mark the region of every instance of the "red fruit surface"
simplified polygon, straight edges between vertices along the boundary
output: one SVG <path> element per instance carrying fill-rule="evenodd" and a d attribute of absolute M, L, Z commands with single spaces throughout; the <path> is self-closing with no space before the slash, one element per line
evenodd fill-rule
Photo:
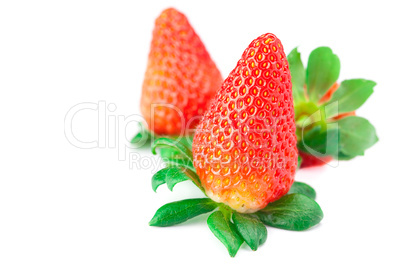
<path fill-rule="evenodd" d="M 216 95 L 211 106 L 197 128 L 193 144 L 194 165 L 208 196 L 215 201 L 224 203 L 239 212 L 250 213 L 264 208 L 268 203 L 276 200 L 288 192 L 293 182 L 297 166 L 297 155 L 294 113 L 291 80 L 288 64 L 281 42 L 275 35 L 267 33 L 254 40 L 244 52 L 236 67 L 229 75 Z"/>
<path fill-rule="evenodd" d="M 160 16 L 156 19 L 146 71 L 142 89 L 141 104 L 141 111 L 151 131 L 160 135 L 179 135 L 185 130 L 196 126 L 222 82 L 221 74 L 212 60 L 204 45 L 188 21 L 185 15 L 172 8 L 162 11 Z"/>
<path fill-rule="evenodd" d="M 317 157 L 313 155 L 303 152 L 299 151 L 299 154 L 302 158 L 302 162 L 300 168 L 305 168 L 318 166 L 322 166 L 328 163 L 334 159 L 330 156 L 321 157 Z"/>

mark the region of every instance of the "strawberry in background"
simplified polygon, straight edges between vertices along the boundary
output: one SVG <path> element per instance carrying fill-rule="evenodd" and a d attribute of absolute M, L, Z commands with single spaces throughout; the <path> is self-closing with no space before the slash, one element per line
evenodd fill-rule
<path fill-rule="evenodd" d="M 186 135 L 188 131 L 196 126 L 222 82 L 222 76 L 210 56 L 201 40 L 190 24 L 185 15 L 173 8 L 169 8 L 163 11 L 156 20 L 143 84 L 140 104 L 141 112 L 146 122 L 146 126 L 133 138 L 132 143 L 148 138 L 153 135 L 158 136 L 177 136 Z"/>
<path fill-rule="evenodd" d="M 370 96 L 376 83 L 365 79 L 353 79 L 345 80 L 340 83 L 337 82 L 340 71 L 340 59 L 327 47 L 319 47 L 310 53 L 306 70 L 303 65 L 300 54 L 295 47 L 289 54 L 288 58 L 292 79 L 296 126 L 299 155 L 302 159 L 301 168 L 324 165 L 334 159 L 343 160 L 348 160 L 358 156 L 362 156 L 366 150 L 375 144 L 378 140 L 375 129 L 368 120 L 356 115 L 356 111 Z"/>

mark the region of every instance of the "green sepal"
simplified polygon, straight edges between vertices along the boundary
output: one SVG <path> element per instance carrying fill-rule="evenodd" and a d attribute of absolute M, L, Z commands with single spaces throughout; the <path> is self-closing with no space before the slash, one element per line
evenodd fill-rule
<path fill-rule="evenodd" d="M 373 125 L 366 119 L 361 117 L 353 116 L 349 116 L 336 121 L 335 121 L 338 125 L 340 133 L 340 156 L 346 158 L 352 158 L 356 156 L 362 156 L 366 150 L 375 144 L 379 140 L 376 134 L 376 131 Z"/>
<path fill-rule="evenodd" d="M 169 166 L 156 172 L 152 178 L 152 189 L 156 192 L 157 188 L 161 185 L 165 183 L 167 184 L 168 189 L 172 191 L 174 186 L 178 183 L 183 181 L 190 180 L 205 194 L 205 191 L 201 184 L 199 177 L 195 172 L 188 168 L 183 166 Z"/>
<path fill-rule="evenodd" d="M 174 186 L 178 183 L 190 179 L 181 167 L 168 167 L 158 171 L 152 178 L 152 188 L 155 192 L 159 186 L 165 183 L 167 184 L 168 189 L 172 191 Z"/>
<path fill-rule="evenodd" d="M 295 193 L 303 194 L 312 199 L 315 200 L 316 196 L 316 192 L 312 187 L 305 183 L 301 182 L 294 182 L 287 194 L 289 195 Z"/>
<path fill-rule="evenodd" d="M 303 134 L 301 139 L 298 142 L 297 146 L 299 150 L 319 157 L 330 156 L 337 157 L 339 152 L 340 132 L 336 124 L 329 124 L 325 127 L 317 126 Z"/>
<path fill-rule="evenodd" d="M 191 150 L 194 136 L 192 135 L 187 135 L 185 136 L 184 136 L 176 138 L 178 140 L 184 145 L 188 148 L 190 148 Z"/>
<path fill-rule="evenodd" d="M 338 154 L 337 158 L 338 160 L 342 160 L 345 161 L 350 160 L 356 157 L 358 155 L 347 155 L 341 151 Z"/>
<path fill-rule="evenodd" d="M 178 158 L 176 159 L 165 159 L 164 161 L 167 167 L 173 167 L 177 166 L 179 167 L 183 167 L 193 170 L 191 171 L 196 171 L 194 167 L 192 162 L 186 159 Z"/>
<path fill-rule="evenodd" d="M 255 213 L 265 225 L 288 230 L 299 231 L 305 230 L 319 223 L 323 218 L 323 213 L 319 205 L 315 201 L 303 194 L 293 193 L 295 194 L 286 195 L 274 202 L 270 203 L 263 209 Z"/>
<path fill-rule="evenodd" d="M 329 47 L 319 47 L 312 51 L 309 57 L 306 72 L 306 77 L 307 93 L 310 100 L 317 103 L 328 90 L 337 80 L 339 76 L 340 70 L 340 61 L 337 55 L 335 55 Z"/>
<path fill-rule="evenodd" d="M 141 141 L 145 140 L 144 144 L 149 142 L 150 140 L 149 132 L 139 132 L 131 139 L 130 143 L 132 144 L 136 144 Z"/>
<path fill-rule="evenodd" d="M 156 136 L 150 131 L 145 127 L 143 123 L 139 123 L 138 125 L 139 131 L 131 140 L 130 143 L 134 145 L 138 144 L 143 145 L 150 143 L 152 140 L 156 138 Z"/>
<path fill-rule="evenodd" d="M 194 166 L 192 164 L 192 153 L 190 149 L 185 145 L 178 140 L 174 140 L 167 138 L 160 138 L 154 142 L 151 149 L 152 149 L 153 154 L 156 154 L 156 148 L 160 147 L 163 150 L 173 150 L 177 152 L 177 154 L 171 154 L 175 157 L 171 157 L 170 160 L 165 160 L 169 163 L 167 167 L 172 167 L 176 166 L 182 170 L 193 182 L 205 195 L 205 191 L 202 185 L 198 175 L 196 174 Z M 171 160 L 175 158 L 176 159 L 180 159 L 181 164 L 175 163 Z"/>
<path fill-rule="evenodd" d="M 160 157 L 165 161 L 165 160 L 176 159 L 183 159 L 183 157 L 181 153 L 177 150 L 175 148 L 169 147 L 162 147 L 161 149 L 160 147 L 159 153 Z"/>
<path fill-rule="evenodd" d="M 152 145 L 151 149 L 153 154 L 156 154 L 156 148 L 160 147 L 161 148 L 168 148 L 176 150 L 183 158 L 187 158 L 188 160 L 192 161 L 192 153 L 190 149 L 185 145 L 179 141 L 168 138 L 158 138 Z"/>
<path fill-rule="evenodd" d="M 218 203 L 219 207 L 219 211 L 222 212 L 222 213 L 227 220 L 230 221 L 231 221 L 232 217 L 233 210 L 227 205 L 223 203 Z"/>
<path fill-rule="evenodd" d="M 170 169 L 170 167 L 166 168 L 165 168 L 158 171 L 154 174 L 151 180 L 151 183 L 153 191 L 156 192 L 157 188 L 161 185 L 165 183 L 166 183 L 166 176 L 168 172 Z"/>
<path fill-rule="evenodd" d="M 304 88 L 305 84 L 305 73 L 306 73 L 305 69 L 301 60 L 301 56 L 296 47 L 288 54 L 287 58 L 289 64 L 290 74 L 291 72 L 292 91 L 294 103 L 298 103 L 305 100 Z"/>
<path fill-rule="evenodd" d="M 193 165 L 193 162 L 187 157 L 183 157 L 183 155 L 175 149 L 173 149 L 169 147 L 165 147 L 160 149 L 160 155 L 163 161 L 166 165 L 167 166 L 182 166 L 190 169 L 194 171 L 195 171 L 195 169 Z"/>
<path fill-rule="evenodd" d="M 317 126 L 325 127 L 326 125 L 325 118 L 323 117 L 323 113 L 322 109 L 316 103 L 310 102 L 300 102 L 294 106 L 295 111 L 295 115 L 296 129 L 297 140 L 300 141 L 305 133 L 313 128 Z"/>
<path fill-rule="evenodd" d="M 154 226 L 165 227 L 175 225 L 186 221 L 199 215 L 213 211 L 219 205 L 208 198 L 199 198 L 197 199 L 188 199 L 166 204 L 158 209 L 153 217 L 149 223 L 150 226 Z"/>
<path fill-rule="evenodd" d="M 362 156 L 366 150 L 375 144 L 378 140 L 374 126 L 365 118 L 354 116 L 349 116 L 338 120 L 332 121 L 324 128 L 321 126 L 316 126 L 312 129 L 302 133 L 297 145 L 299 150 L 316 156 L 317 157 L 331 156 L 339 160 L 349 160 L 357 156 Z"/>
<path fill-rule="evenodd" d="M 191 179 L 187 175 L 183 170 L 182 168 L 176 167 L 171 167 L 171 168 L 167 174 L 167 178 L 166 180 L 167 186 L 170 191 L 172 191 L 174 186 L 178 183 L 181 182 Z"/>
<path fill-rule="evenodd" d="M 228 251 L 230 256 L 233 257 L 235 256 L 243 242 L 244 241 L 242 237 L 237 231 L 233 223 L 226 217 L 224 215 L 221 211 L 214 211 L 208 218 L 207 223 L 210 229 L 215 236 L 224 244 Z"/>
<path fill-rule="evenodd" d="M 328 112 L 326 109 L 327 117 L 330 118 L 336 116 L 343 113 L 351 112 L 356 110 L 363 105 L 365 101 L 369 98 L 374 91 L 373 89 L 376 84 L 374 81 L 362 79 L 351 79 L 342 81 L 338 89 L 334 93 L 331 98 L 325 106 L 331 107 Z M 328 105 L 332 103 L 337 105 Z"/>
<path fill-rule="evenodd" d="M 237 231 L 242 237 L 249 247 L 255 252 L 261 244 L 262 245 L 267 239 L 267 228 L 255 215 L 239 213 L 235 211 L 233 214 L 232 218 Z"/>

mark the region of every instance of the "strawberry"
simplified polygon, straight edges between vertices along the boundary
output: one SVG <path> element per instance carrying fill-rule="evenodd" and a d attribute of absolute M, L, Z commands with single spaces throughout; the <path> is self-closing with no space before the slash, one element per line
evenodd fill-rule
<path fill-rule="evenodd" d="M 194 127 L 197 123 L 196 119 L 204 113 L 215 93 L 221 84 L 222 78 L 220 73 L 207 51 L 204 45 L 190 24 L 185 15 L 174 9 L 170 8 L 163 11 L 156 20 L 148 59 L 148 63 L 142 89 L 141 104 L 141 111 L 151 131 L 158 135 L 180 135 L 183 130 Z"/>
<path fill-rule="evenodd" d="M 298 163 L 297 141 L 290 72 L 281 42 L 275 35 L 267 33 L 252 41 L 233 70 L 223 83 L 197 128 L 192 146 L 167 137 L 158 138 L 151 146 L 153 154 L 159 147 L 161 155 L 166 158 L 166 167 L 153 174 L 151 186 L 155 192 L 159 186 L 165 184 L 171 191 L 178 182 L 190 180 L 209 198 L 193 198 L 165 204 L 157 210 L 148 225 L 163 227 L 177 225 L 202 214 L 211 213 L 207 220 L 208 228 L 226 247 L 230 256 L 234 257 L 244 242 L 254 251 L 267 240 L 267 226 L 289 230 L 302 231 L 318 224 L 323 219 L 323 213 L 320 207 L 314 200 L 316 196 L 315 190 L 304 183 L 293 182 Z"/>
<path fill-rule="evenodd" d="M 356 111 L 370 96 L 376 83 L 372 81 L 363 79 L 355 79 L 345 80 L 340 83 L 336 82 L 340 73 L 340 59 L 327 47 L 320 47 L 311 52 L 306 70 L 304 67 L 299 52 L 294 48 L 288 56 L 289 66 L 292 75 L 293 95 L 295 111 L 296 130 L 298 141 L 298 151 L 302 159 L 301 168 L 319 166 L 329 163 L 332 159 L 349 160 L 359 155 L 363 155 L 364 151 L 376 143 L 378 139 L 375 132 L 375 128 L 364 118 L 356 116 Z"/>
<path fill-rule="evenodd" d="M 193 143 L 193 152 L 194 166 L 207 195 L 216 202 L 225 203 L 233 209 L 243 213 L 251 213 L 263 208 L 270 202 L 277 200 L 288 192 L 293 182 L 297 165 L 297 154 L 291 78 L 287 60 L 280 40 L 273 34 L 267 33 L 252 41 L 217 93 L 209 109 L 204 116 L 197 128 Z"/>

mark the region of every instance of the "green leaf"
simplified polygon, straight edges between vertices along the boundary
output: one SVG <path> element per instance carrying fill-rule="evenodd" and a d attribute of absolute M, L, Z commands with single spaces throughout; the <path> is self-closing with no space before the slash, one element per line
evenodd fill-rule
<path fill-rule="evenodd" d="M 194 171 L 195 171 L 195 169 L 192 162 L 186 159 L 178 158 L 174 159 L 165 159 L 164 162 L 165 162 L 167 166 L 176 166 L 188 168 Z"/>
<path fill-rule="evenodd" d="M 165 161 L 165 160 L 174 159 L 180 158 L 183 159 L 183 157 L 181 153 L 177 150 L 175 148 L 169 147 L 161 147 L 159 153 L 161 158 Z"/>
<path fill-rule="evenodd" d="M 163 227 L 175 225 L 186 221 L 192 218 L 205 213 L 212 211 L 217 207 L 217 203 L 208 198 L 201 198 L 197 199 L 189 199 L 166 204 L 158 209 L 153 217 L 149 223 L 149 225 Z"/>
<path fill-rule="evenodd" d="M 130 143 L 134 145 L 137 144 L 143 145 L 146 144 L 152 140 L 155 136 L 155 135 L 148 130 L 143 124 L 144 123 L 140 123 L 138 124 L 139 132 L 131 139 Z M 143 144 L 140 144 L 141 143 Z"/>
<path fill-rule="evenodd" d="M 232 223 L 225 217 L 221 211 L 216 211 L 211 214 L 208 218 L 207 223 L 209 227 L 212 232 L 225 246 L 228 250 L 230 257 L 234 257 L 239 249 L 243 242 L 243 238 L 237 233 L 236 229 Z"/>
<path fill-rule="evenodd" d="M 180 142 L 176 140 L 174 140 L 167 138 L 158 138 L 152 145 L 151 149 L 153 154 L 156 154 L 156 148 L 160 147 L 161 148 L 171 148 L 178 151 L 183 158 L 187 158 L 188 160 L 192 161 L 192 153 L 190 149 Z"/>
<path fill-rule="evenodd" d="M 156 192 L 157 188 L 162 184 L 167 183 L 168 189 L 172 191 L 174 186 L 178 183 L 187 180 L 191 180 L 204 194 L 205 192 L 202 186 L 199 178 L 197 174 L 193 171 L 183 166 L 169 166 L 165 168 L 158 171 L 152 178 L 152 189 Z"/>
<path fill-rule="evenodd" d="M 340 130 L 340 150 L 342 154 L 351 157 L 353 156 L 364 155 L 364 151 L 374 145 L 378 140 L 374 126 L 366 119 L 361 117 L 353 116 L 349 116 L 334 122 L 338 122 L 339 132 Z"/>
<path fill-rule="evenodd" d="M 294 182 L 287 194 L 289 195 L 290 194 L 296 193 L 303 194 L 314 200 L 315 200 L 316 196 L 316 192 L 315 191 L 312 187 L 305 183 L 299 182 Z"/>
<path fill-rule="evenodd" d="M 174 186 L 178 183 L 186 180 L 190 179 L 184 171 L 184 168 L 180 167 L 167 167 L 161 170 L 160 169 L 157 173 L 156 172 L 152 178 L 152 187 L 155 192 L 159 186 L 165 183 L 167 183 L 167 185 L 168 189 L 172 191 Z"/>
<path fill-rule="evenodd" d="M 176 139 L 179 140 L 182 144 L 191 149 L 192 147 L 193 140 L 194 136 L 193 136 L 185 135 L 187 136 L 183 136 Z"/>
<path fill-rule="evenodd" d="M 331 109 L 332 111 L 327 112 L 327 117 L 331 117 L 336 116 L 339 114 L 350 112 L 357 110 L 370 96 L 373 92 L 373 89 L 376 83 L 372 81 L 363 79 L 352 79 L 343 81 L 333 95 L 329 103 L 338 103 L 333 107 L 337 110 Z"/>
<path fill-rule="evenodd" d="M 314 102 L 318 102 L 321 98 L 328 90 L 337 80 L 339 76 L 340 70 L 340 61 L 337 55 L 335 55 L 329 47 L 319 47 L 311 52 L 308 61 L 306 72 L 306 76 L 307 92 L 310 99 Z"/>
<path fill-rule="evenodd" d="M 170 169 L 170 167 L 168 167 L 163 169 L 162 169 L 155 173 L 153 176 L 151 181 L 152 185 L 152 189 L 156 192 L 157 188 L 161 185 L 165 183 L 166 183 L 167 174 Z"/>
<path fill-rule="evenodd" d="M 143 133 L 142 132 L 138 132 L 131 140 L 130 142 L 131 144 L 135 144 L 146 139 L 146 142 L 145 143 L 149 141 L 149 137 L 147 132 Z"/>
<path fill-rule="evenodd" d="M 305 230 L 319 223 L 323 218 L 323 213 L 319 205 L 313 200 L 302 194 L 293 193 L 295 194 L 285 195 L 280 199 L 267 205 L 264 209 L 256 213 L 263 223 L 269 226 L 289 230 L 300 231 Z"/>
<path fill-rule="evenodd" d="M 304 92 L 305 78 L 305 69 L 301 60 L 301 58 L 300 54 L 297 49 L 298 48 L 294 48 L 289 54 L 287 58 L 288 59 L 289 67 L 291 75 L 292 88 L 294 103 L 298 103 L 305 100 Z"/>
<path fill-rule="evenodd" d="M 194 171 L 195 171 L 192 161 L 187 158 L 189 157 L 184 157 L 181 153 L 176 150 L 169 147 L 170 148 L 161 148 L 160 150 L 160 154 L 162 159 L 166 164 L 168 166 L 180 166 L 188 168 Z"/>
<path fill-rule="evenodd" d="M 178 183 L 190 179 L 187 175 L 183 170 L 182 168 L 178 167 L 171 167 L 168 172 L 167 175 L 166 181 L 168 189 L 172 191 L 174 186 Z"/>
<path fill-rule="evenodd" d="M 339 151 L 339 143 L 340 137 L 339 130 L 335 124 L 327 125 L 327 129 L 323 130 L 322 126 L 317 126 L 312 129 L 303 135 L 302 134 L 302 138 L 298 143 L 298 149 L 318 157 L 328 156 L 328 155 L 336 157 Z"/>
<path fill-rule="evenodd" d="M 172 147 L 163 147 L 165 148 L 161 148 L 160 153 L 161 157 L 166 158 L 174 158 L 181 157 L 181 154 L 176 148 Z M 178 141 L 179 142 L 183 145 L 190 149 L 192 148 L 193 136 L 183 136 L 179 137 L 173 136 L 168 137 L 172 140 Z"/>
<path fill-rule="evenodd" d="M 357 156 L 351 156 L 344 154 L 341 150 L 338 154 L 337 158 L 338 160 L 342 160 L 345 161 L 350 160 L 356 157 Z"/>
<path fill-rule="evenodd" d="M 262 245 L 267 239 L 267 229 L 261 221 L 257 218 L 252 215 L 246 214 L 242 214 L 234 211 L 233 216 L 233 221 L 236 229 L 250 248 L 255 251 L 257 250 L 258 246 Z"/>

